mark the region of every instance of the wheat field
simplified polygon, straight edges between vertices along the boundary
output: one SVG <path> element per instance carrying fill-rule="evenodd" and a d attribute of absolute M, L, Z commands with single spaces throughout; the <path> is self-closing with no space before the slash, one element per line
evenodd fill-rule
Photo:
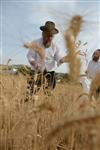
<path fill-rule="evenodd" d="M 0 150 L 65 150 L 100 150 L 100 108 L 99 110 L 100 104 L 100 100 L 91 99 L 91 101 L 87 95 L 79 96 L 82 94 L 82 90 L 81 86 L 77 83 L 73 82 L 68 82 L 58 83 L 56 88 L 52 91 L 50 95 L 44 94 L 42 88 L 38 93 L 38 99 L 35 99 L 33 95 L 31 102 L 24 102 L 26 92 L 27 88 L 27 78 L 20 74 L 18 75 L 0 75 L 1 79 L 0 84 L 1 88 L 0 101 Z"/>
<path fill-rule="evenodd" d="M 69 27 L 65 34 L 65 38 L 66 46 L 69 51 L 69 57 L 65 56 L 64 59 L 65 63 L 67 58 L 69 60 L 69 74 L 74 79 L 69 81 L 63 80 L 60 84 L 59 82 L 54 90 L 50 90 L 45 94 L 42 86 L 36 95 L 32 94 L 31 100 L 29 96 L 29 101 L 25 102 L 27 90 L 27 80 L 28 76 L 23 75 L 19 73 L 18 75 L 0 74 L 0 85 L 1 89 L 0 94 L 0 150 L 100 150 L 100 96 L 96 99 L 93 97 L 82 92 L 82 88 L 79 82 L 80 69 L 81 67 L 80 61 L 77 57 L 76 48 L 76 44 L 75 44 L 77 36 L 81 29 L 83 18 L 79 15 L 72 17 Z M 90 89 L 94 90 L 96 86 L 93 82 L 93 87 Z M 95 80 L 97 84 L 100 76 Z"/>

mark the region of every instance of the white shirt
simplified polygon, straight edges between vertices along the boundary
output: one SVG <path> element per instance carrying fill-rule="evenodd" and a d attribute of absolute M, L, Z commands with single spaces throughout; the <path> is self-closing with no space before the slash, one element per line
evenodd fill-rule
<path fill-rule="evenodd" d="M 87 69 L 88 75 L 88 77 L 93 78 L 95 77 L 98 72 L 100 72 L 100 61 L 96 62 L 92 60 L 91 60 L 88 65 Z"/>
<path fill-rule="evenodd" d="M 34 60 L 37 64 L 39 66 L 39 70 L 43 71 L 45 69 L 48 71 L 54 70 L 54 68 L 56 63 L 56 61 L 59 66 L 59 62 L 62 57 L 61 56 L 60 50 L 59 49 L 56 44 L 57 43 L 52 42 L 50 47 L 49 48 L 45 48 L 43 45 L 43 41 L 41 37 L 40 39 L 39 39 L 35 41 L 32 42 L 35 43 L 36 43 L 38 47 L 39 47 L 43 48 L 45 52 L 45 57 L 43 61 L 37 52 L 32 49 L 29 50 L 27 56 L 29 62 L 33 61 Z M 34 71 L 36 69 L 31 65 L 31 67 Z"/>
<path fill-rule="evenodd" d="M 93 79 L 96 75 L 99 71 L 100 73 L 100 61 L 96 62 L 95 62 L 92 60 L 91 60 L 88 65 L 87 70 L 87 76 L 85 77 L 81 77 L 80 80 L 81 84 L 82 82 L 83 91 L 87 93 L 91 92 L 90 91 L 91 83 Z"/>

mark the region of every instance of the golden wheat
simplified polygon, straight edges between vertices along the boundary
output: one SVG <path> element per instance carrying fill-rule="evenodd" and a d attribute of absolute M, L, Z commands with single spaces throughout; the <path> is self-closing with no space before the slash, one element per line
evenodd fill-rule
<path fill-rule="evenodd" d="M 90 96 L 93 96 L 97 99 L 100 95 L 99 93 L 97 93 L 98 88 L 100 91 L 100 72 L 98 73 L 97 73 L 91 84 L 90 92 Z"/>
<path fill-rule="evenodd" d="M 65 61 L 67 58 L 69 61 L 69 72 L 71 76 L 72 76 L 74 80 L 78 80 L 79 78 L 80 73 L 80 69 L 81 65 L 80 64 L 80 60 L 77 56 L 76 53 L 77 55 L 76 48 L 76 39 L 81 29 L 83 20 L 82 16 L 77 15 L 73 17 L 71 18 L 73 19 L 71 19 L 69 27 L 65 33 L 65 38 L 66 46 L 68 50 L 69 54 L 68 53 L 68 59 L 67 57 L 67 56 L 65 57 L 64 58 Z"/>
<path fill-rule="evenodd" d="M 26 43 L 26 44 L 28 47 L 29 48 L 32 50 L 37 52 L 42 60 L 44 60 L 45 54 L 44 49 L 38 46 L 35 42 L 30 42 L 32 43 Z"/>
<path fill-rule="evenodd" d="M 18 75 L 2 75 L 1 77 L 2 79 L 0 83 L 2 88 L 0 104 L 0 149 L 3 150 L 9 150 L 7 149 L 16 150 L 23 149 L 30 150 L 45 150 L 65 149 L 71 150 L 74 148 L 80 150 L 82 145 L 84 149 L 88 150 L 92 145 L 96 145 L 94 141 L 90 137 L 88 138 L 91 133 L 94 139 L 96 136 L 97 148 L 99 144 L 99 134 L 94 135 L 94 130 L 100 132 L 99 123 L 100 125 L 99 116 L 100 111 L 99 108 L 100 104 L 99 101 L 89 101 L 89 99 L 83 96 L 78 101 L 77 97 L 83 92 L 80 86 L 73 83 L 73 82 L 58 84 L 56 88 L 50 96 L 44 94 L 42 87 L 38 93 L 38 99 L 34 99 L 34 94 L 32 100 L 27 103 L 24 102 L 26 90 L 27 90 L 27 76 L 24 76 L 20 74 Z M 94 128 L 88 131 L 88 126 L 92 126 Z M 46 137 L 50 137 L 50 140 L 46 141 Z M 96 126 L 93 125 L 97 122 Z M 9 83 L 10 87 L 7 87 Z M 85 127 L 86 131 L 83 129 Z M 84 141 L 84 136 L 86 140 Z M 86 141 L 89 141 L 88 144 Z M 81 140 L 83 140 L 81 144 Z M 91 145 L 89 142 L 91 141 Z M 52 145 L 51 142 L 49 142 L 52 141 Z M 88 136 L 87 135 L 88 132 Z"/>

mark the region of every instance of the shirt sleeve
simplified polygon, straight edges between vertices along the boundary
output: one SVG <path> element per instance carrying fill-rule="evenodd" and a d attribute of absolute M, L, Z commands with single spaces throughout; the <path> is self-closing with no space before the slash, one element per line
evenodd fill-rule
<path fill-rule="evenodd" d="M 99 73 L 100 71 L 100 61 L 99 63 Z"/>
<path fill-rule="evenodd" d="M 36 60 L 36 53 L 35 49 L 32 48 L 32 44 L 33 46 L 35 42 L 36 44 L 36 41 L 31 41 L 33 42 L 29 42 L 28 44 L 30 48 L 29 49 L 29 50 L 27 54 L 27 58 L 29 62 Z"/>
<path fill-rule="evenodd" d="M 34 61 L 36 58 L 36 52 L 32 50 L 29 50 L 28 54 L 27 52 L 27 58 L 29 62 Z"/>
<path fill-rule="evenodd" d="M 90 68 L 91 61 L 88 63 L 87 70 L 88 72 Z"/>
<path fill-rule="evenodd" d="M 56 50 L 55 53 L 55 57 L 54 57 L 56 62 L 57 62 L 58 67 L 60 63 L 59 63 L 61 59 L 63 56 L 61 54 L 60 49 L 56 46 L 55 45 Z"/>

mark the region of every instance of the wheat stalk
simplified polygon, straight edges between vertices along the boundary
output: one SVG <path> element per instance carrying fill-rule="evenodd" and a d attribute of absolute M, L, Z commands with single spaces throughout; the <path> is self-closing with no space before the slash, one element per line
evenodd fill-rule
<path fill-rule="evenodd" d="M 75 45 L 76 39 L 81 29 L 82 24 L 83 20 L 83 18 L 81 16 L 77 15 L 75 16 L 73 16 L 70 22 L 70 23 L 69 27 L 65 33 L 65 38 L 66 46 L 68 49 L 69 55 L 68 53 L 69 61 L 69 70 L 70 68 L 69 72 L 71 76 L 72 76 L 74 80 L 78 80 L 79 79 L 80 69 L 80 61 L 78 57 L 77 59 L 77 55 L 74 54 L 78 54 L 76 52 L 76 43 Z M 66 59 L 67 59 L 67 57 L 63 58 Z"/>
<path fill-rule="evenodd" d="M 96 114 L 90 114 L 88 115 L 86 114 L 82 116 L 78 116 L 75 118 L 76 117 L 68 118 L 66 119 L 65 117 L 64 120 L 60 121 L 62 122 L 57 123 L 56 127 L 49 133 L 47 137 L 47 141 L 51 141 L 52 143 L 53 138 L 57 136 L 56 135 L 60 133 L 62 131 L 64 130 L 62 129 L 66 129 L 67 127 L 67 129 L 73 127 L 77 125 L 79 128 L 81 124 L 85 123 L 89 124 L 87 123 L 92 122 L 98 119 L 100 119 L 100 113 Z"/>
<path fill-rule="evenodd" d="M 45 52 L 43 48 L 39 47 L 35 42 L 30 42 L 32 43 L 26 43 L 27 47 L 31 49 L 33 51 L 37 52 L 42 60 L 44 60 L 45 56 Z"/>
<path fill-rule="evenodd" d="M 98 94 L 97 91 L 99 87 L 100 89 L 100 72 L 98 72 L 93 80 L 91 84 L 90 91 L 90 97 L 94 96 L 96 99 L 98 98 L 100 94 L 99 95 L 100 91 Z"/>

